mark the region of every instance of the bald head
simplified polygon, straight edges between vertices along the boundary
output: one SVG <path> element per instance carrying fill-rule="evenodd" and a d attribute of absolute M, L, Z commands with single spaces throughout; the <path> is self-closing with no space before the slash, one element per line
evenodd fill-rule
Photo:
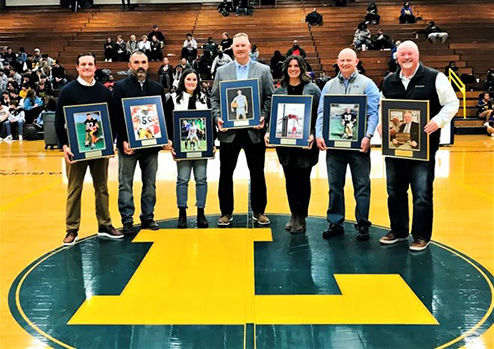
<path fill-rule="evenodd" d="M 357 56 L 355 51 L 349 48 L 344 48 L 346 49 L 341 50 L 339 54 L 337 59 L 337 63 L 341 73 L 345 78 L 349 78 L 356 70 L 358 62 Z"/>
<path fill-rule="evenodd" d="M 419 50 L 417 45 L 412 41 L 408 40 L 400 44 L 397 50 L 397 59 L 400 66 L 401 70 L 405 77 L 412 76 L 415 72 L 419 64 Z"/>

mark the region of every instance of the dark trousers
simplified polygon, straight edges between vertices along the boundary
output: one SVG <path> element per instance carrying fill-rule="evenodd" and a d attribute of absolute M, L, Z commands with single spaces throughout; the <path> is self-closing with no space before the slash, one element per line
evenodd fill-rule
<path fill-rule="evenodd" d="M 409 232 L 408 189 L 410 185 L 413 198 L 413 209 L 412 234 L 415 239 L 419 238 L 430 241 L 432 233 L 433 211 L 433 187 L 435 164 L 435 152 L 433 152 L 429 161 L 419 161 L 404 159 L 386 158 L 387 191 L 388 193 L 388 206 L 391 228 L 397 236 L 408 236 Z"/>
<path fill-rule="evenodd" d="M 238 130 L 233 143 L 227 143 L 221 142 L 220 147 L 220 173 L 218 193 L 221 213 L 224 215 L 233 213 L 234 207 L 233 180 L 233 173 L 235 169 L 240 151 L 243 148 L 246 155 L 247 163 L 250 172 L 251 184 L 251 190 L 250 194 L 251 200 L 251 208 L 254 213 L 264 213 L 267 202 L 266 185 L 264 173 L 265 153 L 265 147 L 264 142 L 252 143 L 248 134 L 247 130 Z"/>
<path fill-rule="evenodd" d="M 357 151 L 339 150 L 329 150 L 327 153 L 327 164 L 329 187 L 329 205 L 327 213 L 327 220 L 331 223 L 342 227 L 345 220 L 345 203 L 344 190 L 347 167 L 350 166 L 354 191 L 354 195 L 356 203 L 355 216 L 358 224 L 362 226 L 368 227 L 372 224 L 369 220 L 370 198 L 370 171 L 371 167 L 370 158 L 370 152 L 362 153 Z"/>
<path fill-rule="evenodd" d="M 308 217 L 308 210 L 311 193 L 311 185 L 310 176 L 312 167 L 307 168 L 303 168 L 296 166 L 283 166 L 286 182 L 286 190 L 289 204 L 292 215 L 299 215 L 304 217 Z"/>
<path fill-rule="evenodd" d="M 127 7 L 130 8 L 131 8 L 130 1 L 131 0 L 127 0 Z M 123 8 L 125 8 L 125 0 L 121 0 Z"/>

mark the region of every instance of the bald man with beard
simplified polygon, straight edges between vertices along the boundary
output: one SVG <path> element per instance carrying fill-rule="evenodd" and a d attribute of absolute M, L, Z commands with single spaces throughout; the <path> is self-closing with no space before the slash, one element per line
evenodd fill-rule
<path fill-rule="evenodd" d="M 339 53 L 337 63 L 340 70 L 337 77 L 327 82 L 321 93 L 316 124 L 316 139 L 319 150 L 327 150 L 327 165 L 329 188 L 329 206 L 327 212 L 327 219 L 330 226 L 321 234 L 325 239 L 344 234 L 345 209 L 344 192 L 346 171 L 349 164 L 352 177 L 356 205 L 355 214 L 357 222 L 355 226 L 357 233 L 356 239 L 360 241 L 368 240 L 370 236 L 369 231 L 371 224 L 369 220 L 370 198 L 370 141 L 378 123 L 378 109 L 380 97 L 376 84 L 370 79 L 357 71 L 357 65 L 359 61 L 354 50 L 346 48 Z M 329 94 L 334 95 L 367 95 L 366 135 L 362 138 L 360 151 L 332 149 L 327 148 L 323 137 L 322 130 L 324 111 L 324 96 Z"/>
<path fill-rule="evenodd" d="M 440 135 L 440 129 L 448 124 L 457 112 L 459 107 L 459 101 L 447 77 L 442 73 L 427 67 L 420 63 L 418 46 L 413 41 L 405 41 L 398 47 L 397 58 L 400 69 L 384 79 L 382 90 L 382 97 L 390 99 L 429 100 L 430 116 L 431 118 L 422 131 L 429 135 L 429 161 L 423 161 L 395 158 L 386 158 L 386 171 L 388 198 L 388 209 L 391 227 L 391 231 L 380 239 L 380 243 L 389 245 L 408 240 L 409 228 L 408 188 L 411 187 L 413 198 L 413 216 L 411 232 L 414 240 L 410 246 L 410 251 L 421 251 L 427 248 L 432 235 L 433 217 L 433 187 L 435 163 L 435 156 L 439 147 Z"/>

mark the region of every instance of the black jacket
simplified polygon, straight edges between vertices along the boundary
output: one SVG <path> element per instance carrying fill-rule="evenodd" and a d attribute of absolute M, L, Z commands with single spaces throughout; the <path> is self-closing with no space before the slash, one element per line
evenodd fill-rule
<path fill-rule="evenodd" d="M 112 98 L 110 110 L 112 130 L 117 141 L 117 146 L 120 151 L 123 151 L 123 142 L 128 140 L 128 138 L 122 103 L 122 98 L 140 97 L 149 96 L 161 96 L 163 111 L 166 99 L 164 89 L 162 85 L 147 78 L 142 87 L 136 77 L 130 76 L 115 83 Z M 149 148 L 139 150 L 153 153 L 161 151 L 161 146 L 157 147 Z"/>

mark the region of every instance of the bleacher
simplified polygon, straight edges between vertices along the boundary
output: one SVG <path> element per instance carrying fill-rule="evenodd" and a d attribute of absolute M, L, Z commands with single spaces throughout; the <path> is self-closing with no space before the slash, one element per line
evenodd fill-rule
<path fill-rule="evenodd" d="M 252 44 L 257 44 L 261 61 L 269 62 L 275 49 L 285 54 L 295 38 L 307 53 L 307 59 L 317 76 L 322 72 L 333 77 L 333 66 L 338 52 L 345 47 L 350 47 L 357 24 L 363 20 L 368 1 L 357 0 L 344 7 L 323 6 L 329 3 L 316 0 L 301 1 L 289 0 L 279 0 L 276 7 L 266 7 L 256 8 L 252 16 L 221 16 L 216 10 L 217 3 L 141 5 L 134 11 L 122 12 L 120 6 L 103 6 L 74 13 L 57 7 L 12 8 L 0 14 L 0 46 L 11 45 L 15 51 L 22 45 L 29 54 L 36 47 L 60 60 L 71 77 L 76 76 L 75 59 L 81 51 L 94 51 L 99 58 L 103 57 L 103 44 L 107 36 L 114 38 L 120 34 L 127 41 L 132 33 L 139 39 L 141 35 L 149 33 L 153 24 L 157 24 L 167 38 L 163 51 L 173 65 L 177 65 L 186 32 L 192 32 L 200 47 L 211 35 L 218 43 L 221 39 L 221 33 L 226 31 L 233 35 L 240 31 L 248 33 Z M 414 24 L 398 24 L 398 15 L 403 1 L 377 0 L 381 20 L 380 24 L 368 26 L 373 34 L 380 28 L 394 40 L 412 39 L 418 43 L 422 61 L 427 65 L 442 71 L 449 61 L 455 61 L 460 73 L 473 74 L 483 81 L 488 68 L 494 66 L 492 55 L 494 47 L 494 0 L 470 0 L 467 7 L 461 0 L 417 0 L 412 3 L 416 16 L 421 16 L 422 20 Z M 377 82 L 383 77 L 387 69 L 390 52 L 372 50 L 358 53 L 366 70 L 366 74 Z M 443 45 L 431 45 L 422 34 L 417 40 L 412 32 L 424 28 L 431 19 L 439 26 L 450 34 L 448 42 Z M 305 17 L 314 7 L 324 16 L 324 26 L 309 28 L 304 22 Z M 118 80 L 117 72 L 127 70 L 127 62 L 104 62 L 100 58 L 98 67 L 111 69 Z M 477 98 L 480 90 L 467 93 L 467 116 L 475 117 Z M 151 78 L 156 79 L 160 62 L 150 62 Z M 482 84 L 468 86 L 479 90 Z M 461 108 L 458 116 L 462 115 Z"/>

